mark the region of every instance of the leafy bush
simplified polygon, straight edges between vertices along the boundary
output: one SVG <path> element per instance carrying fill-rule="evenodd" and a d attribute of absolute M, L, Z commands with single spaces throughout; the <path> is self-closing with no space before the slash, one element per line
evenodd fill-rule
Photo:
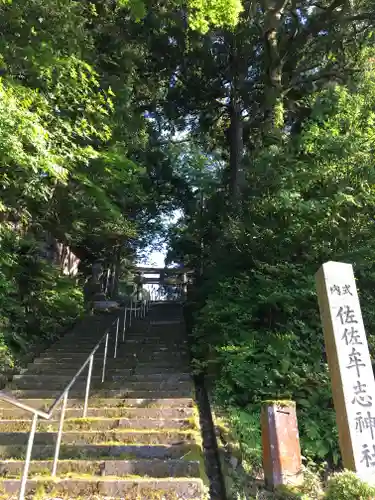
<path fill-rule="evenodd" d="M 21 237 L 10 231 L 2 230 L 0 236 L 0 370 L 13 367 L 16 360 L 35 346 L 46 340 L 52 340 L 83 311 L 83 295 L 73 279 L 60 275 L 56 266 L 43 260 L 40 255 L 38 243 L 33 237 Z"/>
<path fill-rule="evenodd" d="M 276 269 L 263 265 L 262 273 L 253 271 L 236 279 L 222 281 L 217 292 L 212 294 L 199 315 L 194 333 L 201 351 L 194 354 L 207 361 L 211 368 L 220 374 L 216 379 L 215 393 L 218 403 L 242 408 L 238 412 L 239 418 L 233 420 L 237 433 L 246 437 L 246 417 L 259 413 L 261 401 L 269 399 L 291 399 L 296 401 L 303 452 L 305 456 L 322 461 L 330 458 L 332 462 L 338 463 L 339 455 L 335 427 L 335 416 L 332 404 L 328 370 L 322 352 L 323 341 L 321 328 L 319 324 L 312 281 L 302 269 L 293 269 L 293 280 L 299 280 L 300 286 L 291 288 L 287 281 L 291 279 L 291 270 L 280 264 Z M 210 339 L 205 344 L 203 339 Z"/>
<path fill-rule="evenodd" d="M 330 260 L 354 263 L 365 324 L 374 325 L 375 316 L 372 304 L 375 279 L 375 268 L 372 260 L 374 193 L 372 182 L 375 173 L 373 119 L 375 87 L 373 74 L 365 74 L 355 93 L 344 86 L 332 86 L 309 98 L 310 113 L 299 133 L 284 136 L 279 142 L 255 151 L 246 170 L 247 182 L 238 210 L 219 219 L 220 235 L 212 241 L 205 237 L 205 271 L 196 296 L 197 310 L 194 329 L 196 366 L 205 368 L 214 375 L 216 398 L 223 404 L 237 407 L 251 415 L 259 410 L 260 401 L 267 399 L 292 399 L 296 402 L 303 455 L 319 463 L 327 461 L 329 469 L 340 464 L 337 431 L 322 329 L 315 289 L 314 277 L 321 264 Z M 203 219 L 204 227 L 212 229 L 207 208 L 207 220 Z M 369 335 L 370 350 L 374 350 L 374 336 Z M 194 251 L 186 238 L 186 253 Z M 212 213 L 216 200 L 212 197 L 211 206 Z"/>
<path fill-rule="evenodd" d="M 369 500 L 375 496 L 375 488 L 360 480 L 353 471 L 345 471 L 333 475 L 328 482 L 325 498 L 328 500 Z"/>
<path fill-rule="evenodd" d="M 304 482 L 300 487 L 294 488 L 283 487 L 278 489 L 276 498 L 280 498 L 280 500 L 292 500 L 296 499 L 311 500 L 321 499 L 332 500 L 371 500 L 375 495 L 375 487 L 371 486 L 365 482 L 361 481 L 355 473 L 351 471 L 345 471 L 332 475 L 329 479 L 324 492 L 323 493 L 322 484 L 319 480 L 319 476 L 313 471 L 306 469 L 305 472 Z"/>

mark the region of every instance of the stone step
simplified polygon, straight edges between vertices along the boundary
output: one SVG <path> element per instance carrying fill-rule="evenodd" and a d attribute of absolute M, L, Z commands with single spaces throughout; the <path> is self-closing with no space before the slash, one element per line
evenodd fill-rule
<path fill-rule="evenodd" d="M 138 346 L 137 348 L 130 349 L 126 349 L 123 355 L 119 349 L 117 353 L 117 358 L 125 361 L 127 359 L 137 355 L 137 358 L 143 358 L 147 359 L 162 358 L 170 359 L 170 358 L 186 356 L 188 354 L 186 350 L 179 349 L 174 351 L 166 350 L 160 350 L 157 348 L 147 349 Z M 54 349 L 49 352 L 45 352 L 42 357 L 45 358 L 52 358 L 57 359 L 61 357 L 66 358 L 82 360 L 82 364 L 88 357 L 90 352 L 77 352 Z M 101 359 L 105 356 L 103 352 L 99 352 L 95 354 L 95 359 Z M 106 357 L 113 357 L 113 350 L 109 350 Z"/>
<path fill-rule="evenodd" d="M 195 430 L 195 424 L 193 420 L 185 419 L 158 419 L 145 417 L 132 419 L 126 418 L 112 418 L 98 417 L 96 418 L 78 418 L 74 419 L 70 418 L 65 419 L 63 428 L 64 432 L 73 431 L 89 431 L 98 430 L 147 429 L 156 430 L 164 429 Z M 30 418 L 23 420 L 10 419 L 8 420 L 0 420 L 0 433 L 7 432 L 22 432 L 30 430 Z M 47 431 L 57 431 L 59 427 L 59 420 L 39 420 L 37 429 L 42 432 Z"/>
<path fill-rule="evenodd" d="M 87 418 L 96 418 L 100 417 L 105 418 L 116 418 L 141 419 L 184 419 L 193 417 L 194 412 L 193 408 L 185 407 L 187 408 L 177 408 L 137 407 L 126 407 L 122 408 L 110 407 L 104 407 L 102 408 L 89 408 L 87 412 Z M 30 413 L 17 407 L 5 409 L 0 408 L 0 419 L 8 420 L 15 419 L 30 419 Z M 82 418 L 83 406 L 80 408 L 68 408 L 66 411 L 66 419 Z M 55 415 L 59 415 L 58 409 Z"/>
<path fill-rule="evenodd" d="M 144 352 L 140 349 L 139 353 L 126 353 L 126 356 L 121 356 L 118 352 L 116 359 L 113 352 L 108 352 L 106 360 L 108 368 L 127 368 L 132 367 L 135 363 L 140 364 L 165 365 L 172 366 L 176 368 L 184 362 L 185 365 L 189 363 L 189 356 L 183 353 L 152 353 Z M 82 358 L 74 355 L 60 356 L 56 353 L 54 356 L 42 357 L 37 360 L 34 360 L 34 364 L 51 364 L 55 363 L 60 365 L 65 364 L 65 366 L 78 369 L 86 362 L 87 358 L 85 357 Z M 94 355 L 94 363 L 98 365 L 103 365 L 104 356 L 100 355 Z M 43 363 L 39 362 L 38 360 L 43 360 L 48 361 Z"/>
<path fill-rule="evenodd" d="M 137 337 L 125 337 L 125 342 L 122 342 L 122 337 L 119 338 L 120 345 L 125 347 L 132 346 L 146 345 L 147 346 L 155 346 L 159 345 L 164 347 L 173 348 L 177 348 L 181 347 L 188 348 L 188 344 L 186 340 L 175 338 L 168 340 L 162 337 L 154 335 L 156 336 L 150 337 L 151 336 L 145 337 L 141 336 Z"/>
<path fill-rule="evenodd" d="M 90 390 L 90 397 L 96 399 L 111 398 L 148 399 L 163 399 L 188 398 L 193 396 L 193 390 L 189 383 L 189 387 L 178 389 L 162 389 L 150 391 L 137 389 L 138 390 L 124 389 L 96 389 L 94 388 Z M 38 390 L 28 389 L 18 389 L 12 391 L 12 395 L 19 399 L 34 399 L 38 398 L 45 399 L 55 399 L 61 395 L 61 390 L 54 390 L 42 389 Z M 75 389 L 74 386 L 69 392 L 70 397 L 77 399 L 84 399 L 85 395 L 85 391 L 82 389 Z"/>
<path fill-rule="evenodd" d="M 134 369 L 106 369 L 105 374 L 105 379 L 108 381 L 112 381 L 120 380 L 132 382 L 138 381 L 177 380 L 191 380 L 191 375 L 187 372 L 180 372 L 173 370 L 166 370 L 161 372 L 155 371 L 152 368 L 139 373 Z M 59 370 L 58 375 L 56 375 L 56 370 L 52 371 L 52 367 L 49 372 L 45 371 L 40 371 L 40 367 L 36 367 L 36 371 L 26 370 L 21 374 L 13 376 L 13 381 L 31 379 L 45 379 L 63 382 L 70 381 L 77 371 L 67 368 Z M 102 366 L 98 365 L 96 368 L 94 364 L 92 379 L 95 380 L 101 381 L 102 371 Z M 87 378 L 87 371 L 79 377 Z"/>
<path fill-rule="evenodd" d="M 90 431 L 64 431 L 62 437 L 62 444 L 79 444 L 83 445 L 88 444 L 143 444 L 152 445 L 156 444 L 169 445 L 188 443 L 194 443 L 197 438 L 196 432 L 190 430 L 186 431 L 170 429 L 156 430 L 150 430 L 136 429 L 128 430 L 114 429 L 116 430 Z M 0 445 L 26 445 L 28 440 L 29 432 L 0 432 Z M 34 440 L 35 444 L 44 445 L 50 445 L 56 443 L 57 432 L 36 432 Z"/>
<path fill-rule="evenodd" d="M 110 315 L 95 315 L 91 317 L 87 316 L 82 320 L 78 321 L 74 326 L 72 330 L 68 331 L 66 335 L 75 335 L 79 336 L 83 332 L 90 331 L 92 335 L 96 335 L 101 329 L 105 329 L 110 327 L 110 326 L 117 316 L 113 315 L 113 317 Z"/>
<path fill-rule="evenodd" d="M 193 401 L 191 397 L 185 398 L 127 398 L 95 398 L 91 397 L 89 401 L 89 408 L 100 408 L 121 409 L 125 408 L 144 409 L 152 408 L 156 409 L 173 408 L 191 408 L 193 405 Z M 40 398 L 20 398 L 20 401 L 33 408 L 40 409 L 47 411 L 50 406 L 54 403 L 55 398 Z M 74 399 L 76 398 L 69 398 L 67 404 L 67 408 L 76 408 L 83 409 L 84 398 Z M 0 409 L 15 409 L 15 406 L 8 402 L 0 400 Z"/>
<path fill-rule="evenodd" d="M 119 477 L 130 476 L 140 476 L 142 475 L 156 478 L 173 477 L 199 477 L 199 461 L 191 461 L 182 459 L 172 459 L 168 460 L 158 459 L 145 460 L 98 460 L 94 461 L 86 460 L 59 460 L 57 473 L 59 477 L 68 474 L 83 474 L 93 476 L 115 476 Z M 25 462 L 18 460 L 10 460 L 6 461 L 0 461 L 0 476 L 8 478 L 18 478 L 22 473 Z M 29 472 L 29 478 L 36 475 L 43 476 L 47 475 L 52 471 L 53 460 L 46 460 L 44 461 L 35 461 L 31 462 Z"/>
<path fill-rule="evenodd" d="M 161 346 L 171 348 L 171 347 L 188 346 L 187 341 L 176 337 L 177 338 L 168 339 L 161 336 L 147 336 L 143 335 L 128 337 L 125 333 L 125 338 L 123 341 L 123 335 L 122 331 L 119 331 L 118 338 L 118 345 L 130 347 L 142 344 L 151 347 L 160 345 Z M 47 349 L 50 350 L 54 347 L 61 349 L 71 349 L 76 346 L 80 350 L 84 348 L 89 351 L 97 346 L 97 345 L 101 340 L 101 343 L 98 348 L 99 350 L 104 348 L 105 342 L 100 338 L 98 339 L 95 338 L 87 340 L 69 339 L 60 340 Z M 115 345 L 116 334 L 112 333 L 108 340 L 109 345 Z"/>
<path fill-rule="evenodd" d="M 140 338 L 151 339 L 158 338 L 163 340 L 167 342 L 173 341 L 180 342 L 186 342 L 186 335 L 181 334 L 181 332 L 176 332 L 175 329 L 167 329 L 163 328 L 162 331 L 158 328 L 152 326 L 146 331 L 136 331 L 131 328 L 131 331 L 127 330 L 125 333 L 126 342 L 129 339 L 136 339 Z"/>
<path fill-rule="evenodd" d="M 91 388 L 94 390 L 100 390 L 105 389 L 112 390 L 119 389 L 135 391 L 140 390 L 145 391 L 171 390 L 187 390 L 191 389 L 192 384 L 188 377 L 183 377 L 180 379 L 177 377 L 165 377 L 162 379 L 151 380 L 147 378 L 143 380 L 138 380 L 132 381 L 125 377 L 114 377 L 110 380 L 107 378 L 102 384 L 101 377 L 94 376 L 91 381 Z M 72 377 L 51 378 L 41 375 L 34 376 L 20 375 L 7 387 L 11 389 L 27 389 L 34 390 L 41 388 L 44 390 L 55 390 L 63 389 L 70 381 Z M 86 388 L 87 374 L 84 374 L 78 378 L 73 387 L 73 390 L 82 389 Z"/>
<path fill-rule="evenodd" d="M 125 334 L 125 345 L 129 344 L 148 343 L 152 344 L 159 343 L 166 346 L 175 345 L 186 345 L 188 340 L 175 334 L 175 336 L 168 334 L 168 336 L 159 333 L 145 332 L 137 334 L 126 331 Z M 82 337 L 64 337 L 55 343 L 56 346 L 63 345 L 75 345 L 79 346 L 83 345 L 88 346 L 94 346 L 102 339 L 102 335 L 93 337 L 92 336 Z M 119 329 L 119 341 L 123 344 L 122 338 L 123 334 L 122 328 Z M 115 332 L 109 336 L 109 342 L 114 342 L 115 338 Z"/>
<path fill-rule="evenodd" d="M 124 340 L 123 339 L 123 332 L 121 327 L 118 334 L 118 343 L 123 346 L 126 345 L 137 345 L 140 343 L 152 346 L 160 344 L 166 347 L 185 345 L 187 345 L 187 339 L 176 336 L 166 335 L 158 333 L 150 334 L 150 332 L 144 332 L 135 335 L 125 331 Z M 104 347 L 105 338 L 101 335 L 97 337 L 85 338 L 72 338 L 64 337 L 52 345 L 61 348 L 68 348 L 74 346 L 80 347 L 85 346 L 87 349 L 94 348 L 100 341 Z M 109 334 L 108 342 L 114 345 L 116 337 L 116 332 L 114 331 Z"/>
<path fill-rule="evenodd" d="M 113 459 L 133 460 L 134 459 L 179 459 L 191 456 L 199 456 L 201 449 L 198 444 L 185 442 L 179 445 L 154 445 L 140 444 L 128 445 L 119 443 L 89 444 L 62 444 L 60 450 L 59 459 L 64 460 L 97 459 L 101 460 L 106 458 Z M 4 460 L 13 459 L 21 460 L 25 458 L 26 450 L 26 446 L 16 444 L 0 445 L 0 459 Z M 54 456 L 55 446 L 50 444 L 34 444 L 32 452 L 32 460 L 51 460 Z"/>
<path fill-rule="evenodd" d="M 144 341 L 147 340 L 154 342 L 156 338 L 159 341 L 167 343 L 165 344 L 176 343 L 183 343 L 187 341 L 187 336 L 177 334 L 171 331 L 150 329 L 138 332 L 128 328 L 123 332 L 122 322 L 121 321 L 119 331 L 119 338 L 122 342 L 123 334 L 125 339 L 125 343 L 132 339 Z M 104 330 L 98 334 L 92 335 L 73 335 L 65 336 L 59 339 L 55 344 L 66 344 L 70 343 L 75 344 L 90 344 L 95 345 L 104 338 Z M 108 331 L 109 341 L 115 340 L 116 330 L 114 327 L 111 331 Z"/>
<path fill-rule="evenodd" d="M 90 499 L 99 496 L 135 500 L 162 499 L 169 500 L 202 498 L 204 488 L 200 478 L 201 436 L 197 429 L 193 404 L 193 386 L 189 372 L 189 355 L 187 342 L 173 318 L 180 306 L 163 306 L 160 310 L 156 307 L 150 316 L 142 321 L 133 319 L 133 324 L 126 332 L 126 341 L 122 342 L 122 317 L 120 323 L 117 359 L 113 358 L 115 337 L 113 324 L 109 343 L 105 383 L 100 384 L 105 345 L 101 345 L 95 357 L 87 418 L 82 418 L 87 372 L 87 367 L 70 391 L 63 431 L 57 480 L 51 480 L 50 475 L 59 422 L 60 408 L 56 408 L 52 421 L 39 420 L 34 442 L 28 491 L 33 496 L 36 489 L 40 498 L 51 500 L 60 496 L 71 500 L 80 497 Z M 97 315 L 104 322 L 97 321 L 98 328 L 84 331 L 77 330 L 75 335 L 67 335 L 28 366 L 30 370 L 15 376 L 12 386 L 18 388 L 12 393 L 31 406 L 47 410 L 78 370 L 116 315 Z M 17 496 L 32 416 L 26 412 L 0 400 L 0 468 L 0 475 L 7 476 L 0 484 L 0 488 L 9 493 L 8 499 Z M 171 312 L 171 316 L 165 321 L 165 315 Z"/>
<path fill-rule="evenodd" d="M 188 349 L 188 345 L 187 341 L 184 341 L 177 339 L 172 340 L 168 342 L 165 339 L 157 337 L 150 338 L 150 337 L 145 338 L 141 337 L 137 338 L 133 337 L 134 338 L 126 338 L 125 342 L 124 344 L 121 340 L 120 345 L 126 347 L 143 345 L 146 346 L 158 346 L 167 348 L 171 349 L 176 348 L 174 349 L 179 349 L 180 347 Z"/>
<path fill-rule="evenodd" d="M 179 373 L 183 372 L 188 374 L 190 365 L 184 360 L 172 359 L 168 361 L 166 360 L 162 361 L 156 360 L 154 362 L 149 360 L 141 360 L 134 358 L 131 360 L 121 363 L 118 360 L 108 359 L 106 363 L 106 373 L 108 371 L 131 370 L 132 372 L 137 371 L 140 373 L 162 373 L 166 371 L 170 372 Z M 55 374 L 60 372 L 60 370 L 71 370 L 75 374 L 79 371 L 82 365 L 68 362 L 60 363 L 56 361 L 54 364 L 50 361 L 47 363 L 36 363 L 35 366 L 37 371 L 39 366 L 43 370 L 47 367 L 50 371 L 55 365 Z M 93 368 L 100 373 L 103 368 L 103 360 L 94 359 Z M 81 372 L 83 376 L 88 370 L 88 366 Z M 27 372 L 23 372 L 21 375 L 25 374 Z"/>
<path fill-rule="evenodd" d="M 146 478 L 127 479 L 104 477 L 99 482 L 97 477 L 89 478 L 77 478 L 57 479 L 51 484 L 48 479 L 29 480 L 27 483 L 26 492 L 29 493 L 35 492 L 45 485 L 45 499 L 52 497 L 48 494 L 48 490 L 58 496 L 69 494 L 69 498 L 76 498 L 80 497 L 87 498 L 91 495 L 100 495 L 130 500 L 160 498 L 170 499 L 174 498 L 185 499 L 200 499 L 203 492 L 203 484 L 200 479 L 188 478 L 170 478 L 166 479 Z M 13 479 L 5 479 L 0 482 L 0 485 L 6 494 L 11 495 L 16 494 L 20 486 L 20 481 Z"/>
<path fill-rule="evenodd" d="M 128 363 L 136 362 L 139 363 L 148 363 L 152 362 L 159 365 L 170 364 L 177 366 L 182 362 L 188 362 L 188 357 L 181 355 L 170 355 L 166 356 L 165 354 L 153 356 L 141 353 L 138 355 L 130 355 L 114 358 L 113 353 L 109 353 L 107 357 L 107 364 L 111 363 L 111 366 L 121 366 L 126 367 Z M 68 355 L 60 356 L 57 355 L 53 357 L 43 357 L 34 359 L 34 364 L 49 364 L 53 363 L 69 365 L 77 365 L 78 368 L 83 365 L 87 358 L 86 356 L 76 355 L 72 356 Z M 104 356 L 97 355 L 99 356 L 95 356 L 95 362 L 103 362 Z"/>
<path fill-rule="evenodd" d="M 182 362 L 178 363 L 173 361 L 160 363 L 161 362 L 154 362 L 138 363 L 136 359 L 132 361 L 122 365 L 118 363 L 107 362 L 106 367 L 106 374 L 110 372 L 118 373 L 122 371 L 124 374 L 129 373 L 147 374 L 154 373 L 154 374 L 159 373 L 168 376 L 168 374 L 185 372 L 183 373 L 189 373 L 190 369 L 188 363 Z M 67 370 L 73 371 L 74 376 L 80 368 L 80 365 L 70 365 L 67 363 L 62 364 L 56 363 L 55 365 L 38 363 L 34 367 L 35 371 L 26 371 L 20 374 L 30 373 L 31 374 L 41 374 L 45 370 L 52 370 L 53 366 L 55 368 L 54 373 L 63 373 Z M 103 362 L 94 360 L 94 364 L 93 368 L 97 375 L 102 373 Z M 82 371 L 82 376 L 87 375 L 88 368 Z"/>
<path fill-rule="evenodd" d="M 160 371 L 164 369 L 177 371 L 186 369 L 188 367 L 188 363 L 183 363 L 179 360 L 160 361 L 156 360 L 152 362 L 141 362 L 135 358 L 125 363 L 123 360 L 119 360 L 111 358 L 107 359 L 106 369 L 110 370 L 127 369 L 135 370 L 136 369 L 140 371 L 154 369 L 152 370 Z M 71 369 L 76 373 L 81 366 L 80 362 L 68 360 L 63 361 L 61 360 L 41 360 L 30 365 L 28 365 L 36 368 L 40 367 L 43 371 L 46 367 L 50 368 L 54 368 L 56 373 L 61 369 Z M 103 359 L 97 360 L 95 357 L 94 362 L 94 367 L 96 366 L 102 367 L 103 363 Z"/>
<path fill-rule="evenodd" d="M 134 351 L 141 347 L 149 350 L 172 351 L 178 351 L 183 350 L 188 351 L 188 345 L 182 342 L 168 343 L 165 342 L 160 339 L 155 339 L 147 341 L 141 340 L 143 339 L 129 341 L 127 340 L 124 344 L 119 338 L 118 349 Z M 42 352 L 47 353 L 58 351 L 65 352 L 75 352 L 86 353 L 88 356 L 97 343 L 72 343 L 70 342 L 65 344 L 55 344 L 50 348 Z M 108 345 L 112 350 L 115 344 L 114 340 L 108 343 Z M 104 351 L 104 344 L 98 348 L 99 353 Z"/>
<path fill-rule="evenodd" d="M 133 368 L 116 368 L 106 367 L 106 381 L 112 378 L 120 377 L 137 380 L 144 380 L 149 378 L 153 380 L 168 378 L 175 375 L 178 376 L 184 376 L 188 378 L 192 377 L 188 371 L 176 371 L 176 369 L 166 367 L 155 370 L 153 366 L 145 366 L 136 366 Z M 33 375 L 48 376 L 56 376 L 56 365 L 47 366 L 33 365 L 32 364 L 20 374 L 29 376 Z M 58 369 L 58 372 L 61 377 L 65 377 L 72 378 L 77 373 L 77 369 L 75 368 L 65 366 Z M 102 364 L 94 364 L 93 371 L 93 375 L 101 376 L 102 372 Z"/>
<path fill-rule="evenodd" d="M 125 350 L 122 354 L 121 350 L 117 350 L 117 358 L 114 358 L 114 349 L 109 349 L 107 353 L 107 359 L 116 359 L 124 361 L 135 356 L 139 358 L 153 359 L 158 358 L 164 358 L 169 360 L 175 357 L 182 358 L 188 358 L 188 354 L 187 350 L 180 349 L 173 351 L 167 350 L 161 350 L 157 348 L 149 349 L 143 347 L 145 346 L 139 346 L 136 348 Z M 71 352 L 54 350 L 49 353 L 44 353 L 37 359 L 52 358 L 56 360 L 62 357 L 71 359 L 72 360 L 77 360 L 82 363 L 89 357 L 89 351 L 75 352 Z M 103 352 L 97 352 L 94 357 L 97 359 L 103 359 L 104 357 Z"/>
<path fill-rule="evenodd" d="M 139 363 L 133 362 L 122 367 L 119 365 L 113 366 L 106 364 L 105 375 L 116 377 L 122 376 L 129 377 L 129 382 L 132 376 L 139 376 L 136 380 L 145 380 L 154 375 L 160 375 L 160 379 L 166 379 L 175 373 L 183 373 L 188 374 L 190 373 L 190 369 L 189 365 L 180 363 L 178 367 L 170 363 L 165 363 L 162 367 L 160 364 L 148 363 Z M 38 364 L 32 369 L 20 373 L 20 375 L 37 375 L 44 376 L 49 374 L 53 375 L 57 373 L 64 375 L 67 373 L 72 377 L 79 371 L 79 366 L 69 368 L 68 365 L 55 365 L 55 370 L 52 372 L 52 366 Z M 102 363 L 94 363 L 93 370 L 93 375 L 98 377 L 102 375 L 103 367 Z M 83 370 L 79 377 L 79 378 L 86 377 L 88 370 Z"/>

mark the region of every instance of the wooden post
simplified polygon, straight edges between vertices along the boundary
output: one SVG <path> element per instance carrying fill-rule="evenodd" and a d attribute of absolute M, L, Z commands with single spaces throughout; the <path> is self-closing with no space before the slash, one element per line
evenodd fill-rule
<path fill-rule="evenodd" d="M 327 357 L 331 380 L 333 397 L 340 444 L 344 467 L 356 472 L 359 478 L 370 483 L 375 484 L 375 413 L 374 409 L 375 383 L 367 341 L 361 313 L 352 265 L 338 262 L 328 262 L 323 265 L 316 274 L 316 284 L 321 318 L 323 326 Z"/>
<path fill-rule="evenodd" d="M 293 485 L 301 484 L 303 480 L 301 455 L 295 403 L 291 401 L 267 401 L 262 404 L 261 417 L 263 464 L 265 484 L 268 489 L 273 489 L 277 486 L 286 484 Z"/>

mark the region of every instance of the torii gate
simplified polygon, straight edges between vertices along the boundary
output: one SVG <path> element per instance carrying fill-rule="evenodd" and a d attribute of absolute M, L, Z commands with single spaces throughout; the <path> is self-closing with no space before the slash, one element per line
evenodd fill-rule
<path fill-rule="evenodd" d="M 175 268 L 166 268 L 137 266 L 134 270 L 136 274 L 137 292 L 137 299 L 140 301 L 142 289 L 142 285 L 147 284 L 157 284 L 160 286 L 165 286 L 166 282 L 171 285 L 180 285 L 182 294 L 185 298 L 187 294 L 188 276 L 192 271 L 183 267 Z M 152 276 L 147 277 L 147 275 L 159 275 L 158 277 Z"/>

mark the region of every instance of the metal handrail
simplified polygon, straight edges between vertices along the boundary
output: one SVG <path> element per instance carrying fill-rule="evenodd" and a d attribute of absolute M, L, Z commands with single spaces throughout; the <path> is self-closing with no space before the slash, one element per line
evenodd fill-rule
<path fill-rule="evenodd" d="M 105 373 L 108 351 L 108 343 L 111 329 L 115 323 L 116 325 L 115 346 L 114 351 L 114 358 L 117 358 L 117 351 L 119 336 L 120 319 L 121 313 L 117 317 L 106 330 L 104 334 L 92 350 L 84 362 L 61 393 L 55 400 L 47 411 L 34 408 L 24 403 L 17 398 L 0 390 L 0 399 L 5 401 L 32 414 L 33 416 L 27 447 L 25 460 L 18 500 L 24 500 L 28 475 L 35 435 L 37 427 L 38 417 L 49 420 L 52 416 L 59 403 L 62 402 L 58 433 L 56 443 L 51 476 L 55 478 L 56 474 L 62 437 L 62 434 L 69 391 L 88 364 L 89 365 L 86 384 L 85 397 L 83 411 L 83 419 L 87 415 L 89 395 L 93 368 L 94 356 L 105 339 L 102 375 L 102 384 L 105 379 Z M 130 328 L 133 312 L 135 317 L 144 318 L 150 307 L 150 300 L 143 301 L 139 307 L 133 307 L 133 301 L 132 299 L 130 309 L 124 306 L 124 316 L 122 341 L 125 341 L 125 336 L 127 313 L 129 309 L 129 326 Z"/>

